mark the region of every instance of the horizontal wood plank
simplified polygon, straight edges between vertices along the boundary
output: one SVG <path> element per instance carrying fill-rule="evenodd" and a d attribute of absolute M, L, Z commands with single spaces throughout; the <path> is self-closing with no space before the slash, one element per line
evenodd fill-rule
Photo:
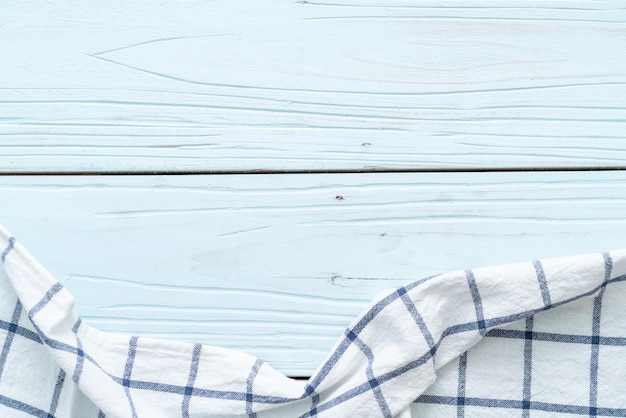
<path fill-rule="evenodd" d="M 338 170 L 557 167 L 625 167 L 626 79 L 626 9 L 621 1 L 420 1 L 336 0 L 305 1 L 277 0 L 128 2 L 96 0 L 82 5 L 64 1 L 4 4 L 0 32 L 0 172 L 225 172 L 259 170 Z"/>
<path fill-rule="evenodd" d="M 0 176 L 0 220 L 77 297 L 77 310 L 89 323 L 104 330 L 198 342 L 245 350 L 259 356 L 287 374 L 308 375 L 319 365 L 347 324 L 382 290 L 444 271 L 624 247 L 626 232 L 626 172 L 599 172 L 454 173 L 204 176 Z"/>

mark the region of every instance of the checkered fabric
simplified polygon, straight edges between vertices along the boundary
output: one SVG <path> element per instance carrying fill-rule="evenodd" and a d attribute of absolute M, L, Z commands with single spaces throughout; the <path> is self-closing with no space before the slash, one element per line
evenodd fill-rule
<path fill-rule="evenodd" d="M 81 321 L 73 312 L 74 298 L 0 226 L 0 345 L 0 416 L 5 417 L 383 417 L 469 417 L 626 416 L 626 396 L 622 390 L 626 367 L 626 320 L 623 315 L 626 292 L 626 250 L 505 266 L 454 272 L 419 280 L 381 294 L 344 332 L 325 361 L 308 381 L 291 380 L 260 360 L 242 352 L 208 346 L 104 333 Z"/>

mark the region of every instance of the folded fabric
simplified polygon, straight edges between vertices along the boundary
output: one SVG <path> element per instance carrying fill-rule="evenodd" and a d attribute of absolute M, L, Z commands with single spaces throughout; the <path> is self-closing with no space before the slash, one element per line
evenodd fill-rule
<path fill-rule="evenodd" d="M 242 352 L 200 344 L 183 343 L 102 332 L 81 321 L 73 311 L 74 299 L 4 228 L 0 227 L 0 346 L 0 417 L 79 417 L 425 417 L 479 417 L 626 416 L 626 396 L 621 388 L 626 366 L 626 250 L 449 273 L 419 280 L 381 294 L 342 334 L 327 358 L 308 381 L 290 379 L 259 359 Z"/>

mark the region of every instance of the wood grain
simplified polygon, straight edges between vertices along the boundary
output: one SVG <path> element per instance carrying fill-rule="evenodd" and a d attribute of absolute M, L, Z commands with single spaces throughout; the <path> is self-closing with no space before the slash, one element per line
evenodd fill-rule
<path fill-rule="evenodd" d="M 626 234 L 626 172 L 603 172 L 537 173 L 439 173 L 328 175 L 152 176 L 4 176 L 0 182 L 1 221 L 77 297 L 77 311 L 92 325 L 111 331 L 206 343 L 245 350 L 257 355 L 289 375 L 308 375 L 315 370 L 345 327 L 380 290 L 448 270 L 623 248 Z"/>
<path fill-rule="evenodd" d="M 198 172 L 407 169 L 626 167 L 625 121 L 626 71 L 626 9 L 621 1 L 413 1 L 343 0 L 331 1 L 243 0 L 235 2 L 208 2 L 197 0 L 154 2 L 91 1 L 83 5 L 65 0 L 4 4 L 0 26 L 0 172 Z"/>

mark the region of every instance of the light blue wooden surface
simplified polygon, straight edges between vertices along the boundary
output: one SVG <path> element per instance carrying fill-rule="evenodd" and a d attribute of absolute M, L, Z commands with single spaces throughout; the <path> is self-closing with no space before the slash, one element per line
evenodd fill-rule
<path fill-rule="evenodd" d="M 0 31 L 0 172 L 48 172 L 175 171 L 322 170 L 569 167 L 625 167 L 626 155 L 624 133 L 626 118 L 626 9 L 623 1 L 484 1 L 441 1 L 375 0 L 306 1 L 278 0 L 128 2 L 99 0 L 82 3 L 54 1 L 4 3 Z"/>
<path fill-rule="evenodd" d="M 90 323 L 104 330 L 201 342 L 250 351 L 290 375 L 308 375 L 317 367 L 350 320 L 381 290 L 444 271 L 624 247 L 626 232 L 626 172 L 525 173 L 436 173 L 323 175 L 165 176 L 68 176 L 4 177 L 0 190 L 3 223 L 77 296 L 77 311 Z"/>
<path fill-rule="evenodd" d="M 0 25 L 0 219 L 77 297 L 77 309 L 91 324 L 110 331 L 195 341 L 251 351 L 289 375 L 308 375 L 315 369 L 344 327 L 380 290 L 441 271 L 625 247 L 626 171 L 551 171 L 571 168 L 626 169 L 626 5 L 621 1 L 447 1 L 371 0 L 303 1 L 279 0 L 126 2 L 98 0 L 83 4 L 62 0 L 3 4 Z M 284 174 L 326 170 L 397 170 L 386 174 Z M 234 172 L 278 171 L 275 175 L 234 175 Z M 483 173 L 461 173 L 465 169 L 487 170 Z"/>

